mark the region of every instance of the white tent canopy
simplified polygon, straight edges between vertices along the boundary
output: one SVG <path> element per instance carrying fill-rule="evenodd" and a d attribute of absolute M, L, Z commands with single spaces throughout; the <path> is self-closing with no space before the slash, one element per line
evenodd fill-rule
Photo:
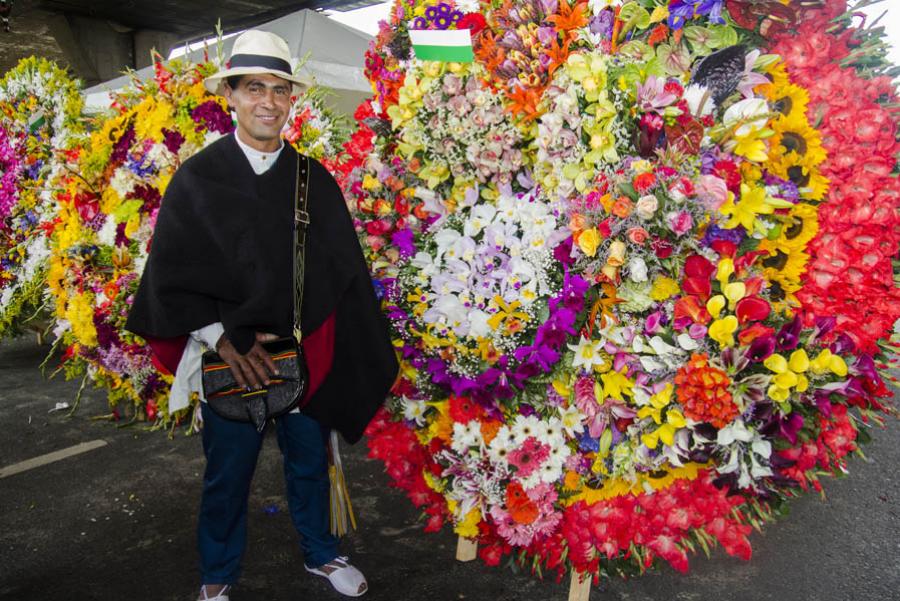
<path fill-rule="evenodd" d="M 313 77 L 318 84 L 334 89 L 338 94 L 337 107 L 349 112 L 363 98 L 371 94 L 371 88 L 363 73 L 364 55 L 371 37 L 314 11 L 305 9 L 255 27 L 261 30 L 276 33 L 287 41 L 293 58 L 294 66 L 309 54 L 309 58 L 301 69 L 301 73 Z M 130 76 L 125 75 L 83 90 L 87 110 L 103 110 L 112 103 L 108 92 L 120 89 L 130 81 Z M 153 67 L 149 66 L 135 72 L 141 80 L 150 80 L 154 75 Z M 187 58 L 194 62 L 202 62 L 204 49 L 200 48 L 187 53 Z M 224 57 L 230 56 L 235 37 L 231 36 L 222 42 Z M 213 42 L 209 48 L 210 58 L 215 58 L 216 46 Z"/>

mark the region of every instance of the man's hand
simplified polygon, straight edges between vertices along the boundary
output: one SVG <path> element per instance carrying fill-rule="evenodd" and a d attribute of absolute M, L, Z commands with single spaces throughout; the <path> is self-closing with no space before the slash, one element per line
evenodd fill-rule
<path fill-rule="evenodd" d="M 255 343 L 248 353 L 244 355 L 239 354 L 225 334 L 222 335 L 216 345 L 216 350 L 220 356 L 228 365 L 237 383 L 246 390 L 259 390 L 264 386 L 269 385 L 271 376 L 277 376 L 278 372 L 273 360 L 260 344 L 278 338 L 270 334 L 257 333 Z"/>

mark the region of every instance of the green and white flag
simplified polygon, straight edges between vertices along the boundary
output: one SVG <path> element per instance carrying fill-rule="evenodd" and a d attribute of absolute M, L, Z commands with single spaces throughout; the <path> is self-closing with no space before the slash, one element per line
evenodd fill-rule
<path fill-rule="evenodd" d="M 39 129 L 45 125 L 47 121 L 43 109 L 39 109 L 31 115 L 28 121 L 27 126 L 30 133 L 34 134 Z"/>
<path fill-rule="evenodd" d="M 420 60 L 426 60 L 452 62 L 473 62 L 474 58 L 470 29 L 461 30 L 408 30 L 416 57 Z"/>

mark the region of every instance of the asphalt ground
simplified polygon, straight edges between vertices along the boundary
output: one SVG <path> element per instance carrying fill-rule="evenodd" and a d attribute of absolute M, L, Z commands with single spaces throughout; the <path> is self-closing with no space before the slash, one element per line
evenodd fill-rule
<path fill-rule="evenodd" d="M 0 599 L 22 601 L 170 601 L 195 599 L 198 583 L 195 528 L 203 465 L 200 437 L 147 431 L 140 426 L 118 428 L 109 422 L 90 419 L 108 413 L 103 391 L 87 389 L 77 413 L 68 418 L 64 411 L 48 412 L 60 402 L 72 402 L 79 383 L 44 379 L 38 368 L 48 349 L 25 337 L 0 344 L 0 468 L 85 442 L 103 440 L 106 445 L 72 457 L 0 479 Z M 592 601 L 766 601 L 900 601 L 900 422 L 891 419 L 886 428 L 873 431 L 874 442 L 864 448 L 867 459 L 853 458 L 848 478 L 825 481 L 826 499 L 810 494 L 794 501 L 789 515 L 752 536 L 754 558 L 748 563 L 715 550 L 711 558 L 692 556 L 690 573 L 684 576 L 666 566 L 635 579 L 604 582 L 591 593 Z M 425 534 L 417 511 L 390 483 L 379 462 L 367 459 L 364 443 L 345 449 L 345 468 L 361 527 L 344 540 L 344 549 L 369 579 L 368 601 L 400 600 L 453 601 L 566 600 L 569 580 L 558 583 L 475 563 L 454 561 L 456 539 L 447 527 L 441 534 Z M 280 458 L 273 435 L 268 437 L 260 458 L 250 498 L 248 547 L 242 580 L 231 596 L 234 601 L 341 600 L 324 579 L 306 574 L 286 508 Z"/>

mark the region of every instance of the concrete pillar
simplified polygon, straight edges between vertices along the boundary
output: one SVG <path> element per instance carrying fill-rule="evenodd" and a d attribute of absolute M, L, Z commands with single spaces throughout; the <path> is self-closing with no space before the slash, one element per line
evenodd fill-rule
<path fill-rule="evenodd" d="M 118 76 L 125 68 L 134 66 L 134 50 L 132 33 L 129 29 L 113 25 L 106 21 L 71 15 L 54 14 L 48 23 L 50 30 L 63 52 L 70 66 L 88 87 Z"/>
<path fill-rule="evenodd" d="M 155 50 L 166 59 L 170 51 L 179 41 L 179 37 L 173 34 L 165 32 L 146 29 L 133 31 L 135 68 L 139 69 L 148 66 L 152 63 L 152 51 Z"/>

